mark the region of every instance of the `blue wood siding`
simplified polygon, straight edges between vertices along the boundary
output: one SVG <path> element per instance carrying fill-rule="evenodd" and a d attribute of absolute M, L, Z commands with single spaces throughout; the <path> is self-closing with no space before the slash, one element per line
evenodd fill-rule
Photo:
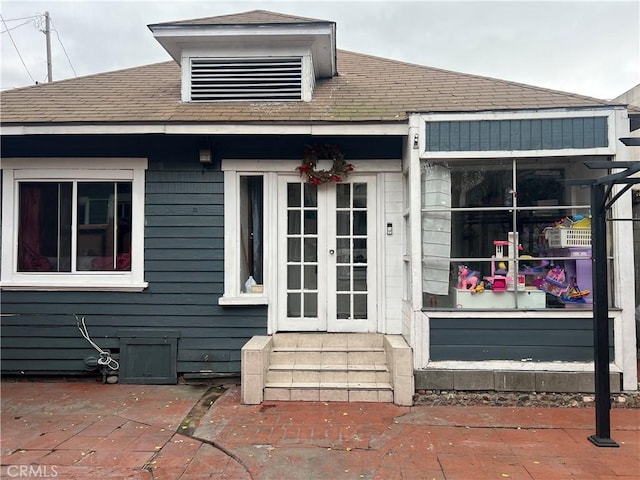
<path fill-rule="evenodd" d="M 178 373 L 197 372 L 240 373 L 240 348 L 252 335 L 266 334 L 266 307 L 218 307 L 218 298 L 223 294 L 224 232 L 223 200 L 224 196 L 223 174 L 217 167 L 202 169 L 196 158 L 197 146 L 189 139 L 164 143 L 164 148 L 142 140 L 138 146 L 125 144 L 132 151 L 111 153 L 117 156 L 141 156 L 149 158 L 145 191 L 145 279 L 150 285 L 144 292 L 52 292 L 2 291 L 2 334 L 1 339 L 2 371 L 6 373 L 47 374 L 81 374 L 86 372 L 83 361 L 86 356 L 97 356 L 96 350 L 80 335 L 73 314 L 84 316 L 90 336 L 101 348 L 119 352 L 121 342 L 116 331 L 126 329 L 179 330 L 177 365 Z M 98 144 L 102 155 L 108 156 L 108 146 Z"/>
<path fill-rule="evenodd" d="M 282 136 L 243 137 L 239 136 L 207 138 L 207 142 L 214 144 L 214 163 L 204 168 L 198 163 L 198 151 L 202 138 L 195 136 L 69 136 L 6 137 L 0 145 L 1 157 L 141 157 L 149 159 L 145 191 L 145 279 L 150 286 L 142 292 L 77 292 L 3 291 L 1 295 L 1 369 L 5 373 L 46 374 L 86 374 L 83 359 L 98 354 L 79 332 L 73 314 L 84 316 L 89 334 L 101 348 L 118 352 L 121 347 L 118 330 L 152 329 L 178 331 L 177 374 L 199 372 L 240 373 L 240 349 L 252 336 L 267 334 L 267 306 L 218 306 L 218 300 L 224 290 L 224 187 L 220 158 L 301 159 L 304 145 L 312 143 L 338 143 L 336 139 Z M 402 138 L 340 137 L 339 143 L 347 158 L 401 158 Z"/>
<path fill-rule="evenodd" d="M 426 150 L 434 152 L 473 151 L 514 151 L 535 150 L 584 149 L 608 146 L 608 128 L 607 117 L 601 116 L 588 117 L 548 119 L 506 120 L 457 121 L 440 121 L 426 122 Z"/>
<path fill-rule="evenodd" d="M 480 361 L 485 360 L 508 360 L 540 362 L 545 361 L 575 361 L 586 362 L 593 361 L 593 320 L 581 318 L 494 318 L 490 319 L 474 318 L 430 318 L 430 357 L 432 361 L 443 360 Z M 613 359 L 613 321 L 610 321 L 610 354 Z"/>

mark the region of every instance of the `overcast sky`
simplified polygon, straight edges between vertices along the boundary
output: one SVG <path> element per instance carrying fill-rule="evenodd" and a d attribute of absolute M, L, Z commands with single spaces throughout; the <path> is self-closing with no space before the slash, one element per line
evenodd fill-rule
<path fill-rule="evenodd" d="M 1 22 L 1 89 L 14 88 L 46 81 L 46 45 L 44 31 L 44 12 L 48 10 L 52 23 L 51 44 L 54 81 L 170 60 L 169 56 L 153 37 L 146 25 L 155 23 L 191 19 L 261 9 L 337 22 L 337 48 L 429 66 L 503 79 L 605 99 L 614 98 L 640 83 L 640 0 L 608 1 L 410 1 L 264 1 L 256 2 L 234 1 L 108 1 L 92 0 L 58 1 L 2 0 L 0 4 Z"/>

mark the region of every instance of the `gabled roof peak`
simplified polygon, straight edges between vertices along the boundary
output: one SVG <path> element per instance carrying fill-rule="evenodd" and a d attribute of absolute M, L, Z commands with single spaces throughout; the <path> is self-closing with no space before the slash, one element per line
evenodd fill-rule
<path fill-rule="evenodd" d="M 241 13 L 216 16 L 170 22 L 165 22 L 156 24 L 148 25 L 151 30 L 153 27 L 172 26 L 207 25 L 209 26 L 220 25 L 265 25 L 288 24 L 315 23 L 324 23 L 331 24 L 336 23 L 330 21 L 310 18 L 297 16 L 257 9 Z"/>
<path fill-rule="evenodd" d="M 336 75 L 336 22 L 321 21 L 260 10 L 255 10 L 243 13 L 168 23 L 148 25 L 155 38 L 182 68 L 182 100 L 186 102 L 193 101 L 209 101 L 229 99 L 246 100 L 263 99 L 266 91 L 268 98 L 311 101 L 315 81 L 322 78 L 330 78 Z"/>

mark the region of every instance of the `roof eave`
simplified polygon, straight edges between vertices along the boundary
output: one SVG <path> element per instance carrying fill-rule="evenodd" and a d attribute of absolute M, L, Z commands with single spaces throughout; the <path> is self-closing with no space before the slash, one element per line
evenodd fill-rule
<path fill-rule="evenodd" d="M 206 49 L 210 47 L 212 56 L 217 49 L 224 48 L 231 44 L 241 44 L 246 46 L 246 52 L 250 54 L 252 46 L 264 48 L 265 44 L 306 44 L 310 46 L 314 61 L 314 67 L 317 78 L 331 78 L 337 74 L 336 41 L 336 24 L 332 22 L 316 22 L 312 23 L 222 25 L 210 24 L 176 25 L 168 24 L 148 25 L 155 38 L 176 62 L 180 65 L 183 50 L 190 48 Z"/>
<path fill-rule="evenodd" d="M 145 134 L 186 135 L 334 135 L 340 136 L 357 135 L 365 135 L 402 136 L 407 135 L 408 127 L 408 118 L 396 121 L 374 121 L 370 120 L 341 122 L 270 123 L 206 123 L 202 122 L 196 123 L 189 122 L 179 123 L 131 123 L 127 122 L 119 123 L 43 123 L 0 124 L 0 136 L 51 135 L 122 135 Z"/>

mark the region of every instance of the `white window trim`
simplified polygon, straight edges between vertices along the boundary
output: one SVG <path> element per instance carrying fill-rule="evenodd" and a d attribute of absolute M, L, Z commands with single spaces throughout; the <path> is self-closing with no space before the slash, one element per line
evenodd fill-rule
<path fill-rule="evenodd" d="M 274 291 L 277 280 L 277 265 L 275 252 L 277 247 L 277 222 L 273 220 L 273 212 L 277 212 L 277 183 L 278 175 L 286 174 L 297 175 L 296 169 L 301 163 L 297 160 L 225 159 L 221 163 L 224 174 L 225 203 L 224 208 L 224 241 L 224 295 L 217 300 L 219 305 L 274 305 L 277 295 Z M 250 175 L 264 176 L 264 224 L 263 228 L 264 254 L 264 291 L 260 294 L 248 294 L 240 291 L 244 280 L 240 278 L 239 201 L 240 176 Z M 357 173 L 401 172 L 401 164 L 396 160 L 381 160 L 371 161 L 357 160 L 352 162 Z"/>
<path fill-rule="evenodd" d="M 148 162 L 145 158 L 11 158 L 2 160 L 2 259 L 0 288 L 4 290 L 88 291 L 140 291 L 147 287 L 148 283 L 144 281 L 144 220 L 145 174 Z M 33 180 L 73 180 L 77 181 L 96 180 L 130 180 L 132 184 L 132 233 L 131 271 L 67 273 L 51 272 L 17 272 L 18 192 L 18 182 L 26 179 Z"/>
<path fill-rule="evenodd" d="M 218 305 L 269 305 L 269 290 L 274 288 L 274 280 L 269 272 L 274 272 L 275 260 L 269 253 L 275 249 L 274 237 L 275 233 L 275 223 L 268 220 L 268 212 L 274 211 L 272 204 L 276 186 L 276 173 L 256 169 L 255 162 L 223 162 L 225 195 L 224 212 L 224 295 L 218 299 Z M 265 219 L 263 227 L 263 251 L 264 291 L 258 294 L 242 292 L 241 287 L 244 281 L 240 276 L 241 269 L 240 264 L 241 253 L 240 238 L 240 209 L 239 205 L 240 179 L 244 176 L 262 176 L 264 180 L 263 187 L 263 214 Z"/>

